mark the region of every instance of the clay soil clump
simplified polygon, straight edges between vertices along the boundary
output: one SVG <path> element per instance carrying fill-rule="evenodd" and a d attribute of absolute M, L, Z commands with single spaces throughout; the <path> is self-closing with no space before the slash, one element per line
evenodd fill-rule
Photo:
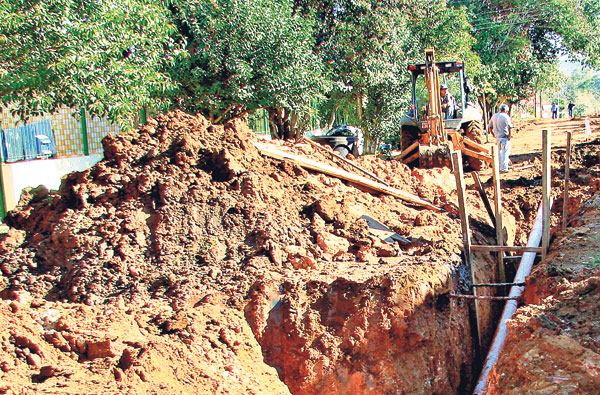
<path fill-rule="evenodd" d="M 385 161 L 372 155 L 351 160 L 392 185 L 444 209 L 441 213 L 415 206 L 391 196 L 366 192 L 339 179 L 304 169 L 293 162 L 264 157 L 256 147 L 257 137 L 240 121 L 216 127 L 201 117 L 175 112 L 157 117 L 138 130 L 104 138 L 105 159 L 88 170 L 67 175 L 58 192 L 37 188 L 24 192 L 18 207 L 5 218 L 10 228 L 0 241 L 0 393 L 111 393 L 115 392 L 293 394 L 466 393 L 475 379 L 472 303 L 449 295 L 470 292 L 470 277 L 463 259 L 454 177 L 449 169 L 412 169 L 396 161 Z M 505 196 L 510 206 L 505 219 L 509 243 L 521 243 L 529 231 L 525 224 L 533 218 L 540 195 L 535 172 L 520 178 L 515 174 L 502 181 L 517 192 Z M 475 244 L 493 244 L 495 231 L 475 189 L 469 185 L 467 195 Z M 355 170 L 303 142 L 261 142 L 273 148 L 349 171 Z M 496 282 L 495 259 L 489 254 L 476 254 L 476 282 Z M 483 307 L 482 337 L 488 344 L 494 330 L 492 319 L 499 310 L 489 303 Z M 597 185 L 582 183 L 581 201 Z M 533 156 L 522 158 L 524 162 L 537 163 Z"/>

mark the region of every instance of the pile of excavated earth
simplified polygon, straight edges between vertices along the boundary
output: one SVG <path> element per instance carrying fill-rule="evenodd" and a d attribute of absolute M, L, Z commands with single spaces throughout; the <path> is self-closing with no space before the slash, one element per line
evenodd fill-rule
<path fill-rule="evenodd" d="M 469 273 L 461 257 L 462 242 L 454 175 L 449 169 L 411 169 L 399 162 L 368 155 L 352 161 L 394 187 L 443 209 L 437 212 L 384 193 L 373 193 L 332 176 L 305 169 L 293 161 L 273 159 L 261 154 L 256 136 L 240 121 L 217 127 L 201 117 L 175 112 L 152 119 L 142 129 L 104 138 L 105 158 L 91 169 L 66 176 L 58 192 L 37 188 L 24 192 L 18 207 L 5 217 L 10 231 L 0 239 L 0 393 L 200 393 L 297 394 L 466 393 L 478 374 L 473 329 L 472 301 L 449 296 L 469 292 Z M 540 197 L 540 177 L 533 168 L 502 182 L 514 192 L 504 195 L 509 242 L 525 243 Z M 598 142 L 580 151 L 574 175 L 573 212 L 597 189 Z M 495 232 L 475 188 L 467 190 L 474 241 L 493 245 Z M 350 166 L 308 143 L 260 142 L 269 147 L 354 172 Z M 493 257 L 482 254 L 476 257 L 480 282 L 496 280 Z M 485 342 L 490 342 L 499 308 L 496 301 L 483 307 Z M 556 154 L 555 180 L 560 180 L 560 154 Z M 522 162 L 539 165 L 539 158 L 533 154 Z M 499 388 L 504 388 L 502 373 L 496 372 Z M 554 182 L 557 197 L 562 184 Z"/>

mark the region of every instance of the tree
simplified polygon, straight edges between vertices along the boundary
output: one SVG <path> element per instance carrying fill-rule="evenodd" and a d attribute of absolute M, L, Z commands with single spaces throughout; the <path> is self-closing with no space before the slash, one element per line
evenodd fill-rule
<path fill-rule="evenodd" d="M 13 106 L 13 110 L 25 119 L 31 115 L 54 111 L 61 105 L 84 107 L 93 115 L 106 115 L 122 127 L 129 127 L 134 115 L 140 107 L 150 105 L 160 108 L 165 105 L 164 93 L 173 87 L 170 77 L 164 71 L 168 64 L 169 51 L 176 50 L 170 38 L 173 27 L 169 20 L 166 10 L 153 1 L 137 0 L 121 0 L 117 2 L 98 0 L 58 0 L 43 2 L 32 0 L 12 0 L 0 3 L 0 41 L 3 49 L 0 53 L 0 98 L 3 104 Z"/>
<path fill-rule="evenodd" d="M 341 0 L 330 4 L 328 9 L 319 8 L 318 50 L 329 67 L 329 75 L 334 83 L 333 88 L 328 94 L 328 109 L 335 110 L 353 108 L 356 115 L 356 120 L 365 133 L 365 139 L 375 141 L 398 132 L 399 121 L 408 109 L 410 96 L 409 76 L 406 69 L 409 63 L 422 61 L 425 47 L 434 47 L 441 58 L 458 56 L 478 64 L 476 57 L 470 50 L 472 39 L 469 34 L 469 27 L 464 11 L 446 7 L 445 1 L 423 2 L 412 0 L 392 2 Z"/>
<path fill-rule="evenodd" d="M 547 2 L 534 2 L 530 0 L 492 0 L 484 2 L 472 0 L 455 0 L 450 3 L 456 7 L 465 7 L 469 12 L 469 20 L 473 27 L 473 35 L 478 39 L 474 49 L 480 57 L 487 71 L 482 73 L 479 85 L 489 84 L 493 91 L 495 100 L 515 103 L 532 95 L 538 82 L 548 68 L 553 68 L 561 54 L 568 54 L 572 57 L 591 65 L 598 65 L 600 49 L 599 21 L 597 17 L 600 12 L 600 2 L 579 0 L 574 1 L 558 0 L 551 0 Z"/>
<path fill-rule="evenodd" d="M 239 0 L 204 0 L 195 2 L 175 2 L 172 9 L 187 50 L 178 54 L 171 74 L 181 87 L 173 99 L 179 107 L 191 112 L 203 112 L 212 122 L 222 122 L 262 108 L 268 111 L 273 136 L 283 138 L 295 137 L 308 119 L 313 103 L 321 98 L 327 83 L 320 60 L 313 52 L 312 20 L 310 15 L 302 16 L 294 14 L 292 1 L 258 0 L 245 1 Z"/>

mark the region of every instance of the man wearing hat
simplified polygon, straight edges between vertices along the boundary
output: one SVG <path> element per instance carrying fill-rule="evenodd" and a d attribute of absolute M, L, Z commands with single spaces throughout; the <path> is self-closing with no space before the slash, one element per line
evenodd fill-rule
<path fill-rule="evenodd" d="M 455 118 L 455 114 L 457 106 L 456 99 L 448 92 L 448 88 L 445 83 L 440 85 L 440 90 L 441 104 L 445 119 L 451 119 Z"/>

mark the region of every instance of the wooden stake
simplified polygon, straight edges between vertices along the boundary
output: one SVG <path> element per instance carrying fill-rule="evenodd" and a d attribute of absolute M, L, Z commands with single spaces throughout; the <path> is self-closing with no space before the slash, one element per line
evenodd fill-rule
<path fill-rule="evenodd" d="M 549 131 L 545 129 L 546 130 L 542 130 L 542 149 L 543 153 L 542 174 L 542 204 L 543 220 L 542 243 L 542 260 L 544 260 L 548 251 L 550 235 L 550 203 L 551 173 L 551 136 Z"/>
<path fill-rule="evenodd" d="M 570 160 L 572 147 L 571 143 L 572 139 L 572 132 L 568 130 L 567 135 L 567 144 L 565 156 L 566 156 L 565 163 L 565 171 L 564 188 L 563 201 L 562 224 L 562 230 L 565 231 L 567 226 L 568 213 L 569 185 Z"/>
<path fill-rule="evenodd" d="M 461 221 L 462 235 L 465 256 L 471 277 L 471 281 L 473 284 L 477 283 L 475 276 L 475 269 L 472 258 L 471 247 L 470 229 L 469 224 L 469 217 L 466 204 L 465 185 L 462 163 L 462 155 L 460 151 L 453 151 L 451 155 L 456 182 L 459 209 Z M 478 299 L 475 299 L 475 313 L 477 332 L 477 347 L 480 352 L 482 343 L 480 324 L 479 305 Z M 477 298 L 477 293 L 476 289 L 473 289 L 473 296 Z"/>
<path fill-rule="evenodd" d="M 494 197 L 495 219 L 495 223 L 497 244 L 500 246 L 505 246 L 502 216 L 501 194 L 500 177 L 500 170 L 498 146 L 494 145 L 492 148 L 492 165 L 493 175 Z M 506 277 L 504 263 L 504 252 L 498 250 L 498 277 L 500 282 L 506 282 Z"/>

